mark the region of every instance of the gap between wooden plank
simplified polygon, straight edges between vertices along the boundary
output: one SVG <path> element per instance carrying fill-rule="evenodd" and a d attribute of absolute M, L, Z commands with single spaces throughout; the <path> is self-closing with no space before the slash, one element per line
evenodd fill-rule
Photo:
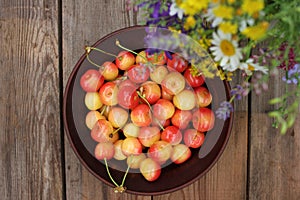
<path fill-rule="evenodd" d="M 60 107 L 59 105 L 60 113 L 60 125 L 61 155 L 61 162 L 62 182 L 62 200 L 66 200 L 66 178 L 65 157 L 65 138 L 64 133 L 63 112 L 63 98 L 64 94 L 63 77 L 63 59 L 62 36 L 63 38 L 62 29 L 62 1 L 58 0 L 58 18 L 57 22 L 58 30 L 58 62 L 59 66 L 58 69 L 59 75 L 58 73 L 59 79 L 59 99 Z"/>
<path fill-rule="evenodd" d="M 248 132 L 247 137 L 247 162 L 246 179 L 246 200 L 249 200 L 249 196 L 250 182 L 250 165 L 251 159 L 250 161 L 251 147 L 251 117 L 252 103 L 251 105 L 252 98 L 251 91 L 248 96 L 248 100 L 247 105 L 248 103 L 248 113 L 247 111 L 248 116 L 247 129 Z"/>

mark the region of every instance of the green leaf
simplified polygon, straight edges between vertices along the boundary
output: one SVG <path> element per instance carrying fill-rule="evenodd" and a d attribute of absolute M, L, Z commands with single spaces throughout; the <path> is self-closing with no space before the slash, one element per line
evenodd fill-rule
<path fill-rule="evenodd" d="M 294 116 L 293 114 L 289 116 L 287 120 L 287 124 L 288 128 L 292 127 L 294 125 L 296 117 L 295 118 L 295 114 Z"/>
<path fill-rule="evenodd" d="M 281 123 L 280 132 L 282 135 L 286 134 L 288 127 L 286 122 L 284 121 L 282 122 Z"/>
<path fill-rule="evenodd" d="M 276 98 L 272 98 L 274 99 L 269 100 L 269 104 L 273 105 L 276 104 L 281 103 L 282 102 L 282 98 L 278 97 Z"/>
<path fill-rule="evenodd" d="M 277 111 L 270 111 L 268 114 L 269 117 L 280 118 L 281 116 L 281 112 Z"/>

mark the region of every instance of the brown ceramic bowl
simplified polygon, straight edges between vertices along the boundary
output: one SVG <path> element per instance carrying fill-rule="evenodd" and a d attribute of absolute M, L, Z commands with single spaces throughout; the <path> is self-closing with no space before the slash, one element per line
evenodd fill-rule
<path fill-rule="evenodd" d="M 149 182 L 145 180 L 141 174 L 136 171 L 130 171 L 126 179 L 125 185 L 128 193 L 140 195 L 156 195 L 168 193 L 183 188 L 197 180 L 210 170 L 217 161 L 224 150 L 230 135 L 233 119 L 232 115 L 226 121 L 216 118 L 215 125 L 213 129 L 207 133 L 205 141 L 201 148 L 192 150 L 192 157 L 186 162 L 179 165 L 171 164 L 163 168 L 160 176 L 155 182 Z M 85 116 L 88 111 L 84 103 L 85 92 L 81 88 L 79 82 L 81 76 L 87 69 L 96 68 L 87 61 L 85 54 L 79 59 L 70 76 L 65 90 L 63 106 L 63 113 L 65 130 L 72 147 L 82 164 L 94 175 L 99 179 L 111 187 L 115 187 L 109 178 L 104 164 L 96 159 L 93 154 L 96 143 L 91 139 L 89 130 L 85 124 Z M 121 51 L 115 44 L 116 39 L 120 40 L 123 45 L 133 50 L 144 49 L 144 37 L 146 36 L 145 27 L 136 26 L 119 30 L 110 34 L 96 42 L 93 46 L 104 49 L 108 52 L 116 54 Z M 218 108 L 221 102 L 230 98 L 230 89 L 229 85 L 226 81 L 222 81 L 218 78 L 206 79 L 206 84 L 213 97 L 213 101 L 211 107 L 214 111 Z M 124 173 L 124 168 L 111 161 L 110 166 L 114 166 L 110 170 L 112 175 L 117 183 L 121 183 Z M 100 64 L 107 60 L 114 61 L 113 57 L 99 53 L 90 54 L 92 61 Z"/>

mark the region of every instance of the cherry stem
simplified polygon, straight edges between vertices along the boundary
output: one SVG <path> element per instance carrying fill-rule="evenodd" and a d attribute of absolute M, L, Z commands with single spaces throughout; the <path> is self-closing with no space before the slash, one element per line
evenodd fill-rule
<path fill-rule="evenodd" d="M 151 65 L 149 66 L 153 71 L 153 69 L 155 66 L 153 63 L 149 62 L 147 58 L 140 54 L 139 54 L 136 52 L 132 50 L 127 48 L 120 44 L 120 42 L 117 38 L 116 41 L 116 45 L 122 49 L 130 52 L 136 55 L 141 57 L 142 58 L 149 64 Z"/>
<path fill-rule="evenodd" d="M 121 45 L 118 39 L 116 39 L 116 44 L 115 42 L 116 45 L 124 50 L 128 51 L 136 55 L 138 55 L 138 53 Z M 141 56 L 141 57 L 147 61 L 147 59 L 145 57 Z"/>
<path fill-rule="evenodd" d="M 154 118 L 154 119 L 161 129 L 164 131 L 165 129 L 162 125 L 157 118 Z"/>
<path fill-rule="evenodd" d="M 95 66 L 99 68 L 102 68 L 102 66 L 97 64 L 91 60 L 89 54 L 86 55 L 88 61 Z"/>
<path fill-rule="evenodd" d="M 104 158 L 104 160 L 107 172 L 109 177 L 116 187 L 120 187 L 119 186 L 115 181 L 111 175 L 109 170 L 108 165 L 106 158 Z"/>
<path fill-rule="evenodd" d="M 129 171 L 131 163 L 131 159 L 132 157 L 130 154 L 129 160 L 130 158 L 129 162 L 130 161 L 128 165 L 124 176 L 122 181 L 121 185 L 123 188 L 123 186 L 125 182 L 125 180 Z"/>
<path fill-rule="evenodd" d="M 91 47 L 87 46 L 85 47 L 87 60 L 92 64 L 99 68 L 103 68 L 103 66 L 99 65 L 91 60 L 89 55 L 92 50 L 93 50 L 103 53 L 107 55 L 112 56 L 116 58 L 117 58 L 119 57 L 115 55 L 107 52 L 98 48 L 94 47 Z"/>
<path fill-rule="evenodd" d="M 147 99 L 143 96 L 142 92 L 143 88 L 141 86 L 140 90 L 142 91 L 137 91 L 138 96 L 144 100 L 146 102 L 150 109 L 151 113 L 153 113 L 153 110 L 150 104 Z M 161 129 L 164 130 L 164 128 L 157 118 L 154 118 L 154 119 Z"/>
<path fill-rule="evenodd" d="M 108 106 L 104 105 L 100 113 L 102 115 L 103 115 L 107 107 Z"/>
<path fill-rule="evenodd" d="M 98 48 L 94 47 L 88 47 L 88 46 L 84 49 L 86 49 L 86 53 L 88 54 L 92 51 L 90 50 L 96 50 L 97 51 L 105 54 L 113 57 L 118 58 L 118 56 L 114 54 L 110 53 L 107 52 Z"/>
<path fill-rule="evenodd" d="M 118 132 L 118 131 L 122 129 L 122 127 L 119 127 L 119 128 L 115 130 L 110 134 L 113 135 Z"/>
<path fill-rule="evenodd" d="M 138 96 L 144 100 L 146 102 L 149 107 L 151 111 L 152 112 L 153 112 L 152 108 L 150 104 L 143 94 L 142 93 L 141 91 L 137 91 Z M 139 89 L 142 90 L 142 87 Z"/>
<path fill-rule="evenodd" d="M 122 193 L 126 190 L 126 187 L 124 187 L 124 184 L 129 171 L 131 162 L 130 161 L 127 167 L 126 171 L 123 177 L 121 185 L 118 185 L 111 175 L 109 170 L 108 165 L 106 158 L 104 158 L 104 160 L 107 172 L 109 177 L 116 187 L 115 189 L 114 187 L 114 192 L 117 193 L 119 192 Z M 131 159 L 131 156 L 128 158 Z"/>

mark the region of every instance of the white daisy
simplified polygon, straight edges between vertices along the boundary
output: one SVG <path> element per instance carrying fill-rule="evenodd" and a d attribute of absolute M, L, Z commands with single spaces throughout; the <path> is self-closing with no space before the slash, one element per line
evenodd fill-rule
<path fill-rule="evenodd" d="M 208 9 L 206 14 L 204 14 L 204 16 L 208 22 L 211 22 L 211 26 L 213 27 L 217 27 L 218 25 L 222 23 L 223 19 L 224 18 L 217 17 L 214 13 L 213 11 L 214 7 Z"/>
<path fill-rule="evenodd" d="M 247 28 L 249 26 L 253 26 L 255 21 L 254 20 L 253 18 L 247 18 L 249 19 L 246 18 L 240 21 L 240 23 L 239 28 L 240 32 L 244 32 L 242 31 Z"/>
<path fill-rule="evenodd" d="M 254 26 L 255 23 L 255 19 L 253 17 L 249 16 L 244 16 L 239 23 L 239 31 L 242 32 L 243 32 L 243 30 L 250 26 Z M 264 17 L 265 16 L 265 12 L 261 11 L 260 10 L 259 15 L 260 17 Z"/>
<path fill-rule="evenodd" d="M 172 0 L 172 3 L 170 7 L 170 11 L 169 12 L 170 16 L 173 16 L 177 14 L 178 18 L 180 19 L 184 18 L 183 17 L 184 10 L 178 7 L 177 2 L 176 4 L 175 0 Z"/>
<path fill-rule="evenodd" d="M 215 62 L 220 62 L 220 66 L 225 70 L 232 71 L 236 70 L 240 65 L 240 61 L 242 58 L 241 48 L 238 48 L 238 44 L 236 40 L 232 39 L 232 35 L 230 34 L 225 34 L 220 30 L 217 31 L 219 32 L 213 32 L 213 38 L 211 42 L 213 46 L 209 48 L 212 52 L 212 56 L 213 54 Z"/>
<path fill-rule="evenodd" d="M 255 71 L 259 71 L 265 74 L 267 74 L 268 70 L 269 69 L 263 66 L 257 65 L 259 64 L 254 63 L 254 59 L 250 58 L 246 60 L 246 62 L 240 64 L 240 69 L 245 71 L 247 75 L 252 75 L 252 72 Z"/>

